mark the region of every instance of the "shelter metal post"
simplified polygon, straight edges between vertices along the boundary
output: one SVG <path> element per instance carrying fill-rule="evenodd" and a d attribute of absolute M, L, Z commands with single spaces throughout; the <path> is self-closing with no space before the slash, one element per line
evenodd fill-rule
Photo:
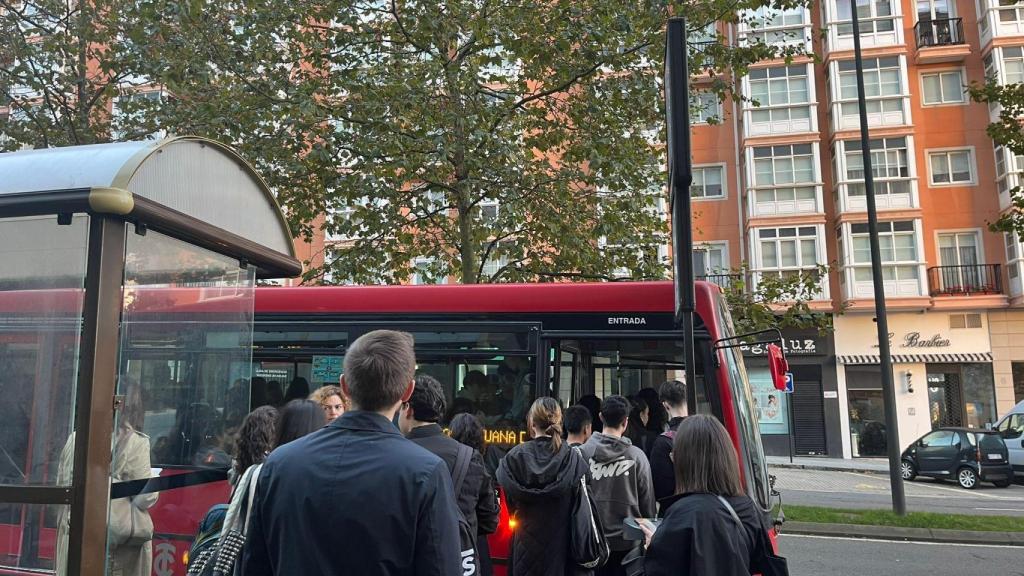
<path fill-rule="evenodd" d="M 90 218 L 82 334 L 79 362 L 79 375 L 75 412 L 75 443 L 67 575 L 100 576 L 105 573 L 108 508 L 110 488 L 111 445 L 113 429 L 113 405 L 118 367 L 119 323 L 122 305 L 122 288 L 125 252 L 125 222 L 119 219 L 101 215 L 94 215 Z"/>

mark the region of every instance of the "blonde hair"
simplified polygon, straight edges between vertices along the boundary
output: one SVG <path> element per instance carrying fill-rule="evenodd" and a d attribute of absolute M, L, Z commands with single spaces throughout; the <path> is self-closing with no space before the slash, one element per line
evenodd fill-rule
<path fill-rule="evenodd" d="M 346 410 L 348 409 L 348 400 L 344 395 L 340 386 L 334 385 L 325 385 L 313 391 L 308 398 L 308 399 L 322 406 L 331 396 L 337 396 L 341 399 L 342 403 Z"/>
<path fill-rule="evenodd" d="M 529 425 L 543 431 L 547 435 L 551 437 L 552 452 L 559 452 L 562 442 L 562 413 L 561 408 L 557 400 L 551 397 L 540 397 L 532 404 L 527 417 Z"/>

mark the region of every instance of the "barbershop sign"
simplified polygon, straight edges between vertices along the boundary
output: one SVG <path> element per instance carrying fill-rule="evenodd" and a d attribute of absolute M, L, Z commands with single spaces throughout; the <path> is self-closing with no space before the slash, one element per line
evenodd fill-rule
<path fill-rule="evenodd" d="M 897 345 L 901 349 L 925 349 L 946 348 L 951 346 L 951 341 L 940 334 L 926 335 L 916 331 L 904 333 L 902 338 Z M 889 332 L 889 341 L 890 347 L 893 347 L 893 340 L 895 333 Z M 879 347 L 876 343 L 873 347 L 877 348 Z"/>

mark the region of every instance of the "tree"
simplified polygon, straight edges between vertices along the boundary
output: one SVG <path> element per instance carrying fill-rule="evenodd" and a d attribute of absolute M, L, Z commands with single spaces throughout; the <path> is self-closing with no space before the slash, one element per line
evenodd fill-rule
<path fill-rule="evenodd" d="M 0 119 L 0 152 L 26 147 L 44 147 L 94 143 L 110 140 L 110 103 L 129 83 L 127 53 L 118 41 L 124 31 L 136 25 L 115 0 L 91 0 L 87 2 L 68 2 L 64 0 L 0 0 L 0 95 L 0 108 L 8 107 L 8 114 Z"/>
<path fill-rule="evenodd" d="M 994 79 L 990 79 L 986 84 L 973 83 L 969 89 L 969 93 L 974 101 L 998 107 L 999 113 L 998 119 L 987 126 L 986 131 L 995 144 L 1005 146 L 1015 158 L 1024 155 L 1024 127 L 1021 123 L 1021 119 L 1024 115 L 1024 84 L 1020 83 L 1001 85 Z M 1012 209 L 1001 215 L 999 219 L 989 224 L 992 231 L 1015 232 L 1019 238 L 1024 238 L 1024 193 L 1020 185 L 1009 190 Z"/>
<path fill-rule="evenodd" d="M 751 282 L 752 272 L 745 266 L 731 275 L 732 280 L 723 289 L 737 332 L 741 334 L 774 328 L 815 329 L 823 335 L 832 329 L 832 316 L 830 312 L 814 312 L 809 303 L 819 298 L 822 284 L 828 282 L 829 266 L 819 265 L 816 269 L 803 270 L 796 274 L 786 275 L 760 274 L 755 284 Z"/>
<path fill-rule="evenodd" d="M 322 269 L 311 270 L 306 277 L 361 282 L 405 281 L 418 263 L 420 273 L 435 280 L 452 275 L 466 283 L 546 279 L 562 277 L 606 278 L 626 269 L 635 279 L 666 276 L 667 264 L 656 256 L 667 228 L 663 216 L 663 113 L 659 88 L 665 19 L 670 13 L 687 14 L 694 39 L 714 21 L 738 22 L 741 11 L 767 4 L 779 7 L 801 4 L 760 0 L 642 3 L 584 0 L 540 2 L 351 0 L 311 0 L 283 3 L 260 0 L 143 0 L 125 10 L 145 25 L 128 32 L 124 40 L 142 74 L 167 87 L 173 97 L 142 114 L 138 134 L 157 130 L 204 135 L 231 143 L 256 163 L 286 208 L 295 233 L 310 238 L 319 227 L 334 238 L 351 238 L 329 254 Z M 692 69 L 711 74 L 709 89 L 733 98 L 732 83 L 753 61 L 797 52 L 763 45 L 735 46 L 714 35 L 693 51 Z"/>

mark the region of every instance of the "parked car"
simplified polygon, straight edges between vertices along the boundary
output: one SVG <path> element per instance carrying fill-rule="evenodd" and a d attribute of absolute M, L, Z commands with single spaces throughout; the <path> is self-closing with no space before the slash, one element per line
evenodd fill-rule
<path fill-rule="evenodd" d="M 1009 460 L 1015 475 L 1019 478 L 1024 478 L 1024 401 L 1021 401 L 993 427 L 999 432 L 1007 447 L 1009 454 Z"/>
<path fill-rule="evenodd" d="M 901 471 L 903 479 L 909 481 L 919 475 L 943 479 L 954 479 L 962 488 L 973 489 L 982 481 L 991 482 L 998 487 L 1007 487 L 1013 482 L 1013 473 L 1009 460 L 1008 450 L 1002 436 L 995 430 L 986 430 L 967 428 L 940 428 L 925 435 L 910 445 L 902 454 Z"/>

